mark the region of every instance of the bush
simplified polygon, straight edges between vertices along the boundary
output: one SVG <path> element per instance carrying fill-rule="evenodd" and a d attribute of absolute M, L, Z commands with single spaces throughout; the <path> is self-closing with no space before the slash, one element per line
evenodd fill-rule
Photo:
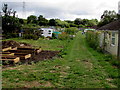
<path fill-rule="evenodd" d="M 5 38 L 8 38 L 6 39 L 11 38 L 15 38 L 19 36 L 18 33 L 9 33 L 5 35 Z"/>
<path fill-rule="evenodd" d="M 59 34 L 58 37 L 59 40 L 65 40 L 69 38 L 69 35 L 64 33 L 63 34 Z"/>
<path fill-rule="evenodd" d="M 74 27 L 69 27 L 71 28 L 66 28 L 65 31 L 67 34 L 74 35 L 78 32 L 78 28 Z"/>
<path fill-rule="evenodd" d="M 24 36 L 23 34 L 23 39 L 31 39 L 35 40 L 39 39 L 39 36 L 32 34 L 25 34 Z"/>
<path fill-rule="evenodd" d="M 87 31 L 86 36 L 87 44 L 88 42 L 89 46 L 95 49 L 98 49 L 99 47 L 99 34 L 97 32 L 93 31 Z"/>

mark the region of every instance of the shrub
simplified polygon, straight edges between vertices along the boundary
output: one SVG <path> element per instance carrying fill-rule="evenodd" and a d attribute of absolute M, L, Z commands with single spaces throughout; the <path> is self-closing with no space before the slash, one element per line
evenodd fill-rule
<path fill-rule="evenodd" d="M 32 34 L 25 34 L 24 36 L 23 34 L 23 39 L 31 39 L 35 40 L 39 39 L 39 36 Z"/>
<path fill-rule="evenodd" d="M 18 33 L 9 33 L 5 35 L 5 38 L 14 38 L 18 37 Z"/>
<path fill-rule="evenodd" d="M 78 28 L 74 27 L 69 27 L 71 28 L 66 28 L 65 31 L 67 34 L 74 35 L 78 32 Z"/>
<path fill-rule="evenodd" d="M 99 34 L 97 32 L 93 31 L 87 31 L 86 36 L 87 44 L 88 42 L 89 46 L 95 49 L 99 48 Z"/>
<path fill-rule="evenodd" d="M 69 35 L 64 33 L 63 34 L 59 34 L 58 37 L 59 40 L 65 40 L 69 38 Z"/>

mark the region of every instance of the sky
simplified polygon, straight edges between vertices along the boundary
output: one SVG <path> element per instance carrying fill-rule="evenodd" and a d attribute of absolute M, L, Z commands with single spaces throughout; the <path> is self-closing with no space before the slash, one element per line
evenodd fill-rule
<path fill-rule="evenodd" d="M 114 11 L 118 12 L 118 1 L 120 1 L 120 0 L 1 0 L 0 2 L 0 6 L 2 9 L 2 5 L 5 3 L 7 3 L 9 8 L 11 8 L 17 11 L 17 13 L 15 14 L 17 14 L 19 18 L 26 18 L 31 15 L 35 15 L 37 16 L 42 15 L 46 18 L 49 19 L 53 18 L 56 19 L 58 18 L 62 20 L 75 20 L 76 18 L 89 19 L 96 19 L 100 20 L 101 15 L 103 14 L 104 10 L 116 10 Z M 25 2 L 25 7 L 23 10 L 23 2 Z"/>

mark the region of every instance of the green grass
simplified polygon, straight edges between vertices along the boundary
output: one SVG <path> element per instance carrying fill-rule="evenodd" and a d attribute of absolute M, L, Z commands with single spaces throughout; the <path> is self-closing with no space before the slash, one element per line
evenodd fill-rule
<path fill-rule="evenodd" d="M 91 48 L 88 47 L 85 40 L 85 36 L 80 34 L 82 33 L 80 32 L 79 31 L 75 38 L 68 43 L 67 41 L 62 41 L 56 40 L 49 41 L 39 40 L 35 41 L 27 40 L 28 43 L 32 43 L 34 45 L 38 45 L 43 46 L 44 48 L 52 50 L 61 50 L 56 46 L 61 45 L 59 46 L 63 45 L 65 47 L 63 51 L 63 52 L 67 53 L 64 55 L 63 53 L 63 58 L 57 58 L 57 57 L 52 60 L 48 60 L 39 62 L 38 63 L 34 63 L 31 65 L 18 65 L 14 67 L 11 67 L 3 69 L 3 74 L 2 72 L 3 78 L 3 84 L 2 84 L 4 88 L 15 88 L 19 87 L 36 88 L 117 88 L 118 74 L 118 69 L 113 67 L 107 60 L 106 62 L 106 55 L 99 53 Z M 26 40 L 20 40 L 16 39 L 16 41 L 22 41 L 26 42 Z M 58 41 L 59 43 L 60 44 L 55 43 L 55 41 Z M 44 45 L 45 43 L 46 47 L 45 48 Z"/>

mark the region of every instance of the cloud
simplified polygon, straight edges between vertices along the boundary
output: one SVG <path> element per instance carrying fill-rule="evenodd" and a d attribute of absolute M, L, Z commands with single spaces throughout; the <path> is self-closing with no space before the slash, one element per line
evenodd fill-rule
<path fill-rule="evenodd" d="M 103 0 L 98 0 L 100 1 L 96 0 L 43 0 L 45 1 L 41 0 L 23 0 L 27 3 L 25 3 L 25 7 L 23 11 L 23 1 L 19 2 L 16 0 L 10 0 L 12 1 L 8 0 L 1 0 L 2 4 L 3 2 L 7 2 L 10 8 L 12 8 L 16 10 L 19 17 L 25 17 L 23 18 L 27 17 L 32 14 L 37 16 L 42 15 L 49 19 L 52 18 L 59 18 L 63 20 L 70 19 L 70 20 L 74 20 L 76 18 L 86 18 L 90 19 L 95 18 L 100 19 L 100 17 L 104 11 L 105 10 L 115 10 L 117 13 L 117 4 L 119 0 L 114 0 L 114 3 L 113 0 L 108 0 L 110 1 L 106 0 L 107 1 Z"/>

